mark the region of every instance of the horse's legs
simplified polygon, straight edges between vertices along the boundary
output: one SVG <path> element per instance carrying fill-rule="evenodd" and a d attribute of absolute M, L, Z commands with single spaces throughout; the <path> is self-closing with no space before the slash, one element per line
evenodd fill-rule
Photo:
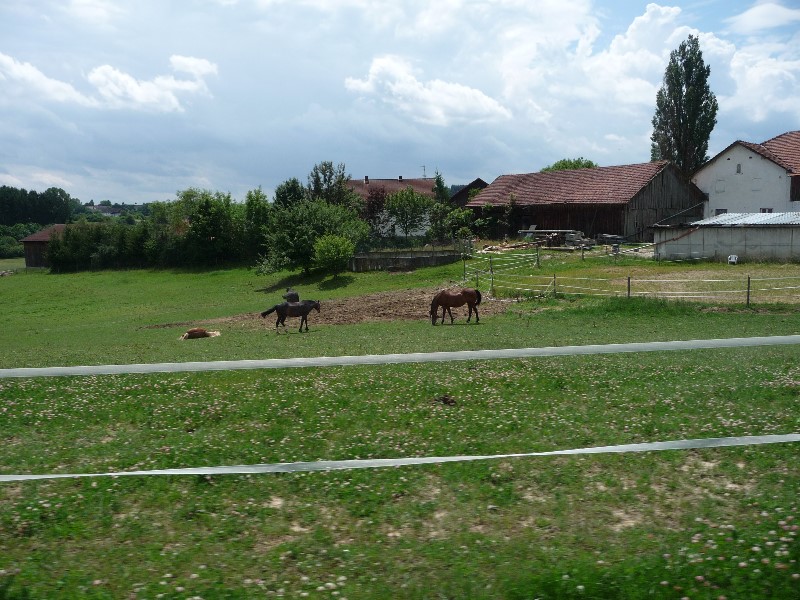
<path fill-rule="evenodd" d="M 451 321 L 451 326 L 454 322 L 454 318 L 451 309 L 451 307 L 447 307 L 447 311 L 450 317 Z"/>
<path fill-rule="evenodd" d="M 470 322 L 471 316 L 473 312 L 474 311 L 476 318 L 476 323 L 479 322 L 479 318 L 477 305 L 475 304 L 470 304 L 472 303 L 468 304 L 469 310 L 469 315 L 467 321 L 468 322 Z"/>
<path fill-rule="evenodd" d="M 446 306 L 442 306 L 442 311 L 441 324 L 444 324 L 447 308 Z"/>
<path fill-rule="evenodd" d="M 303 331 L 303 327 L 304 321 L 306 324 L 306 331 L 308 331 L 307 320 L 307 315 L 302 315 L 301 318 L 299 331 L 301 332 Z"/>

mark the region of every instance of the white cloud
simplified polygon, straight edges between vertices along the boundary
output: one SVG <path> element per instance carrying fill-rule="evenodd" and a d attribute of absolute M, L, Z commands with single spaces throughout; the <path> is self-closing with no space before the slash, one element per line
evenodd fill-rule
<path fill-rule="evenodd" d="M 386 56 L 373 59 L 366 79 L 347 78 L 344 85 L 348 90 L 366 96 L 376 96 L 415 121 L 440 126 L 446 126 L 456 124 L 505 120 L 511 117 L 510 111 L 495 100 L 479 90 L 460 84 L 435 79 L 425 82 L 418 80 L 414 74 L 411 65 L 404 59 L 394 56 Z"/>
<path fill-rule="evenodd" d="M 205 59 L 176 55 L 170 56 L 170 62 L 174 71 L 188 73 L 198 79 L 210 75 L 216 75 L 218 71 L 217 65 Z"/>
<path fill-rule="evenodd" d="M 721 106 L 721 110 L 727 111 L 747 120 L 758 122 L 766 120 L 771 114 L 777 112 L 788 113 L 796 120 L 800 120 L 800 97 L 798 86 L 800 79 L 800 44 L 795 44 L 795 54 L 784 55 L 785 48 L 784 44 L 753 44 L 737 50 L 732 57 L 730 63 L 730 74 L 736 85 L 735 93 Z"/>
<path fill-rule="evenodd" d="M 64 10 L 76 19 L 97 27 L 105 28 L 124 15 L 125 11 L 120 7 L 110 0 L 71 0 Z"/>
<path fill-rule="evenodd" d="M 800 22 L 800 8 L 790 9 L 776 2 L 763 2 L 756 5 L 736 16 L 726 20 L 732 32 L 747 35 L 758 33 L 762 31 L 794 24 Z"/>
<path fill-rule="evenodd" d="M 5 94 L 10 91 L 20 94 L 28 90 L 35 95 L 40 95 L 52 101 L 73 103 L 88 107 L 98 106 L 97 100 L 80 93 L 70 84 L 47 77 L 39 69 L 27 62 L 20 62 L 8 55 L 0 53 L 0 80 L 6 81 Z"/>
<path fill-rule="evenodd" d="M 102 65 L 91 70 L 86 79 L 96 88 L 99 98 L 78 92 L 71 84 L 48 77 L 36 67 L 26 62 L 20 62 L 10 56 L 0 53 L 0 81 L 7 81 L 6 91 L 20 95 L 62 103 L 69 103 L 91 108 L 124 108 L 162 112 L 182 111 L 183 107 L 179 98 L 179 93 L 196 94 L 209 94 L 204 77 L 217 74 L 217 66 L 205 59 L 176 55 L 169 58 L 174 71 L 191 74 L 191 79 L 179 79 L 173 76 L 159 76 L 150 81 L 141 81 L 109 65 Z"/>

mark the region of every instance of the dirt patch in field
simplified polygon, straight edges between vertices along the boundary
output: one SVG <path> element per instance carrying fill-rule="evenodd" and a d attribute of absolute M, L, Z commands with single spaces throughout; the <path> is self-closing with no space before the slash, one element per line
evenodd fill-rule
<path fill-rule="evenodd" d="M 314 311 L 308 316 L 311 324 L 351 324 L 367 322 L 379 322 L 403 320 L 429 320 L 430 304 L 436 289 L 411 289 L 370 294 L 354 299 L 321 300 L 321 310 L 318 314 Z M 260 311 L 207 320 L 200 322 L 183 322 L 151 326 L 148 328 L 179 327 L 193 327 L 210 325 L 260 329 L 265 326 L 265 319 L 260 318 Z M 515 302 L 490 298 L 484 293 L 479 309 L 480 318 L 504 312 Z M 467 305 L 452 309 L 453 316 L 457 321 L 466 319 L 468 314 Z M 265 310 L 281 300 L 277 293 L 274 299 L 262 303 Z M 274 326 L 275 314 L 266 317 L 266 324 Z M 299 320 L 290 318 L 287 322 L 287 327 Z M 300 299 L 312 299 L 305 295 Z"/>

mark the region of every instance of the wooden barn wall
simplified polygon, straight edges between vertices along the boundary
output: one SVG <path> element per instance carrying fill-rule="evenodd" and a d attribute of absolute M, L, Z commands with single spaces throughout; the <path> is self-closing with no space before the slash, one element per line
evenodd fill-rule
<path fill-rule="evenodd" d="M 595 237 L 600 234 L 621 234 L 624 221 L 624 205 L 614 204 L 554 204 L 548 205 L 526 206 L 523 210 L 522 226 L 517 229 L 525 229 L 533 225 L 538 229 L 572 229 L 581 231 L 588 237 Z"/>
<path fill-rule="evenodd" d="M 678 218 L 682 221 L 691 221 L 703 218 L 703 198 L 700 192 L 695 191 L 686 183 L 680 180 L 672 170 L 665 169 L 634 197 L 626 207 L 624 218 L 623 235 L 632 241 L 652 242 L 654 238 L 653 231 L 649 228 L 656 223 L 668 220 L 663 224 L 670 224 L 669 218 L 682 212 Z M 691 207 L 695 207 L 691 212 L 683 212 Z"/>
<path fill-rule="evenodd" d="M 27 242 L 23 244 L 24 250 L 26 267 L 30 268 L 47 267 L 49 265 L 46 259 L 47 243 L 45 242 Z"/>

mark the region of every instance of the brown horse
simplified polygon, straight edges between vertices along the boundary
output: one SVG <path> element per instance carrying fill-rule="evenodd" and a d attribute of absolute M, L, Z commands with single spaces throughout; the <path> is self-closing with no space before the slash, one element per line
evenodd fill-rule
<path fill-rule="evenodd" d="M 320 302 L 313 300 L 306 300 L 299 302 L 285 302 L 276 305 L 260 314 L 263 319 L 273 312 L 277 312 L 276 333 L 278 330 L 278 326 L 285 326 L 285 321 L 286 317 L 301 317 L 300 326 L 299 331 L 303 331 L 303 324 L 305 324 L 305 331 L 308 331 L 307 315 L 313 310 L 320 312 Z"/>
<path fill-rule="evenodd" d="M 194 339 L 209 337 L 216 337 L 220 335 L 220 331 L 210 331 L 203 328 L 198 327 L 190 329 L 179 338 L 179 340 Z"/>
<path fill-rule="evenodd" d="M 436 325 L 439 307 L 442 306 L 442 313 L 441 322 L 443 325 L 446 311 L 450 315 L 451 325 L 454 321 L 452 313 L 450 309 L 453 307 L 460 307 L 467 303 L 469 310 L 467 322 L 470 321 L 473 309 L 476 317 L 476 323 L 479 322 L 478 307 L 481 301 L 481 293 L 477 289 L 467 288 L 463 288 L 459 290 L 442 290 L 435 295 L 431 303 L 430 314 L 432 325 Z"/>

